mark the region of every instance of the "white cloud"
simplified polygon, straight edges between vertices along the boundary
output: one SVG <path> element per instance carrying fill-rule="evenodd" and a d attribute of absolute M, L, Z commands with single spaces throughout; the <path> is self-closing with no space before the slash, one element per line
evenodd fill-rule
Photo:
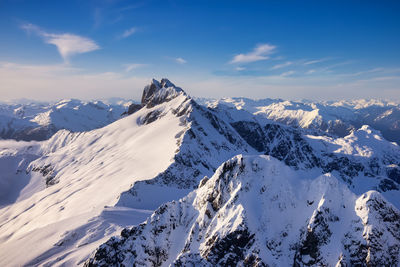
<path fill-rule="evenodd" d="M 137 29 L 134 27 L 131 28 L 126 30 L 125 30 L 121 36 L 119 37 L 123 38 L 126 38 L 132 35 L 137 32 Z"/>
<path fill-rule="evenodd" d="M 316 70 L 314 69 L 312 69 L 308 71 L 307 70 L 306 74 L 312 74 L 316 72 Z"/>
<path fill-rule="evenodd" d="M 146 64 L 130 63 L 132 64 L 126 64 L 124 65 L 126 73 L 127 72 L 129 72 L 136 69 L 146 66 Z"/>
<path fill-rule="evenodd" d="M 100 47 L 91 39 L 73 34 L 67 33 L 60 34 L 50 33 L 44 31 L 37 26 L 30 24 L 25 24 L 20 28 L 24 29 L 30 33 L 32 32 L 38 35 L 43 38 L 46 43 L 55 45 L 57 47 L 58 51 L 63 58 L 65 62 L 68 62 L 70 56 L 77 54 L 87 53 L 93 51 L 100 49 Z"/>
<path fill-rule="evenodd" d="M 87 38 L 76 35 L 65 33 L 67 34 L 46 34 L 45 37 L 47 43 L 52 44 L 56 46 L 60 54 L 66 62 L 68 58 L 72 55 L 90 52 L 96 50 L 100 48 L 94 41 Z"/>
<path fill-rule="evenodd" d="M 282 77 L 286 77 L 294 74 L 296 72 L 294 71 L 289 71 L 285 72 L 279 75 Z"/>
<path fill-rule="evenodd" d="M 319 68 L 313 69 L 307 71 L 306 74 L 312 74 L 316 73 L 323 74 L 331 74 L 335 71 L 331 70 L 334 69 L 340 66 L 346 65 L 354 63 L 353 61 L 344 61 L 346 62 L 341 62 L 327 66 Z M 343 74 L 340 76 L 355 76 L 352 74 L 347 74 L 343 75 Z"/>
<path fill-rule="evenodd" d="M 236 67 L 235 70 L 238 71 L 242 71 L 246 69 L 247 68 L 242 67 L 238 66 L 240 67 Z"/>
<path fill-rule="evenodd" d="M 310 65 L 319 63 L 324 62 L 330 59 L 328 58 L 321 58 L 323 59 L 319 59 L 307 61 L 302 64 L 305 65 Z"/>
<path fill-rule="evenodd" d="M 175 61 L 180 64 L 184 64 L 188 62 L 184 59 L 180 57 L 177 58 L 175 58 Z"/>
<path fill-rule="evenodd" d="M 372 69 L 364 71 L 360 71 L 355 73 L 345 74 L 342 76 L 359 76 L 361 75 L 373 73 L 385 71 L 384 70 L 383 68 L 375 68 L 373 69 Z"/>
<path fill-rule="evenodd" d="M 256 46 L 252 51 L 246 54 L 241 54 L 235 55 L 231 61 L 230 62 L 231 64 L 236 63 L 249 63 L 258 61 L 262 60 L 266 60 L 269 59 L 269 55 L 275 52 L 276 46 L 275 46 L 268 44 L 263 44 Z"/>
<path fill-rule="evenodd" d="M 288 61 L 283 63 L 275 65 L 271 68 L 273 70 L 282 68 L 287 67 L 294 64 L 293 63 L 293 62 Z"/>

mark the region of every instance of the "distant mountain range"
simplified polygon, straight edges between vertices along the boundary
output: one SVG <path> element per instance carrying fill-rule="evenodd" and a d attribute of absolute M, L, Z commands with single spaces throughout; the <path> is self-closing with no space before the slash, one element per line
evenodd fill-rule
<path fill-rule="evenodd" d="M 66 101 L 34 109 L 34 104 L 26 106 L 3 106 L 4 119 L 13 121 L 4 132 L 13 132 L 8 137 L 32 141 L 0 140 L 0 266 L 47 265 L 128 266 L 398 266 L 400 258 L 400 156 L 399 137 L 399 106 L 389 102 L 366 101 L 323 103 L 293 102 L 269 99 L 257 101 L 237 98 L 217 100 L 193 99 L 167 79 L 153 81 L 144 88 L 141 103 L 127 102 L 113 105 Z M 39 138 L 22 129 L 28 124 L 37 122 L 36 127 L 47 127 Z M 19 108 L 26 111 L 17 116 Z"/>
<path fill-rule="evenodd" d="M 225 98 L 220 100 L 202 99 L 197 100 L 201 103 L 209 107 L 224 111 L 228 113 L 237 113 L 237 110 L 244 110 L 251 113 L 256 116 L 262 117 L 291 126 L 314 130 L 313 133 L 319 135 L 326 133 L 341 137 L 343 137 L 358 129 L 363 125 L 368 125 L 375 129 L 380 131 L 387 140 L 396 142 L 400 144 L 400 103 L 378 100 L 365 100 L 316 102 L 308 101 L 299 102 L 295 101 L 287 101 L 279 99 L 269 99 L 255 100 L 244 98 Z"/>
<path fill-rule="evenodd" d="M 48 139 L 60 129 L 66 129 L 70 131 L 77 132 L 87 131 L 103 127 L 121 118 L 121 114 L 126 111 L 128 106 L 132 104 L 132 101 L 126 100 L 121 100 L 116 103 L 111 104 L 107 104 L 101 101 L 86 102 L 74 99 L 68 99 L 53 103 L 45 103 L 24 101 L 27 103 L 0 103 L 0 139 L 11 139 L 29 141 L 33 140 L 40 141 Z"/>

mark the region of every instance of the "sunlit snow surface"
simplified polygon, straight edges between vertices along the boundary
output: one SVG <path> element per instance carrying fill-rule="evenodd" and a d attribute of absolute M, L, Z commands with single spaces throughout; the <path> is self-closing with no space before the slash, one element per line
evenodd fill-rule
<path fill-rule="evenodd" d="M 65 130 L 59 132 L 48 141 L 40 142 L 30 142 L 0 141 L 2 170 L 1 183 L 9 187 L 2 186 L 1 204 L 16 203 L 2 208 L 0 214 L 0 266 L 27 264 L 31 260 L 41 263 L 50 262 L 61 256 L 63 258 L 57 263 L 70 262 L 78 262 L 99 244 L 120 229 L 119 225 L 137 224 L 146 217 L 147 211 L 135 211 L 133 215 L 130 210 L 108 208 L 104 206 L 112 206 L 116 203 L 121 192 L 128 190 L 135 181 L 151 179 L 170 165 L 177 147 L 176 135 L 184 129 L 179 118 L 168 112 L 162 120 L 158 120 L 149 125 L 140 125 L 141 117 L 149 110 L 143 110 L 98 130 L 81 133 L 71 133 Z M 44 179 L 39 172 L 31 172 L 27 175 L 24 169 L 16 176 L 7 176 L 6 173 L 15 172 L 18 161 L 26 155 L 39 158 L 30 165 L 45 166 L 49 164 L 56 170 L 59 182 L 45 189 Z M 175 105 L 183 101 L 179 97 L 168 103 L 154 108 L 160 110 L 169 109 Z M 65 237 L 73 235 L 72 241 L 62 244 L 62 249 L 56 250 L 52 247 Z M 7 179 L 22 179 L 25 184 L 17 186 Z M 75 246 L 85 243 L 85 239 L 90 239 L 90 246 L 79 249 Z M 122 221 L 113 219 L 112 213 L 120 214 Z M 29 249 L 23 257 L 21 254 L 21 246 Z M 55 254 L 48 258 L 50 248 Z M 12 160 L 7 160 L 7 155 L 13 155 Z M 74 228 L 79 228 L 72 233 L 66 233 Z M 93 224 L 100 225 L 95 227 L 88 226 Z"/>

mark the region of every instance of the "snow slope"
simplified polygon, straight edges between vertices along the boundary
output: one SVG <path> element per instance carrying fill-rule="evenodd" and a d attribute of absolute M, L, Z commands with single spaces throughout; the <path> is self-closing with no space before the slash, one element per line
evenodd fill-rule
<path fill-rule="evenodd" d="M 99 224 L 108 224 L 102 220 L 105 207 L 116 205 L 121 192 L 128 190 L 135 181 L 150 179 L 166 169 L 170 165 L 177 148 L 177 134 L 185 129 L 180 118 L 171 113 L 175 105 L 179 105 L 185 96 L 181 95 L 168 103 L 159 105 L 153 109 L 144 109 L 100 129 L 82 133 L 72 133 L 66 130 L 60 131 L 47 141 L 41 142 L 22 142 L 0 141 L 2 149 L 0 164 L 7 165 L 6 170 L 10 173 L 15 172 L 14 166 L 6 162 L 11 157 L 15 163 L 26 161 L 28 157 L 34 159 L 27 167 L 21 166 L 20 174 L 26 183 L 25 187 L 12 185 L 8 191 L 13 190 L 14 203 L 10 203 L 11 196 L 1 197 L 2 203 L 7 205 L 2 208 L 0 214 L 0 266 L 20 266 L 29 262 L 37 264 L 49 263 L 60 257 L 58 264 L 64 263 L 73 264 L 81 261 L 81 251 L 70 254 L 81 242 L 88 243 L 87 247 L 93 246 L 116 231 L 120 224 L 124 225 L 127 221 L 117 221 L 102 235 L 95 235 L 92 239 L 92 234 L 102 229 L 88 227 L 85 231 L 79 230 L 92 223 L 93 218 L 99 218 Z M 49 252 L 56 243 L 68 236 L 68 231 L 73 231 L 75 240 L 71 245 L 61 241 L 63 250 L 53 255 Z M 163 119 L 155 121 L 150 124 L 143 124 L 142 120 L 153 110 L 165 111 Z M 22 252 L 11 248 L 22 246 L 36 248 L 24 257 L 17 256 Z M 12 179 L 17 180 L 20 176 L 9 177 L 2 173 L 1 181 Z M 48 237 L 41 245 L 37 245 L 37 236 Z M 31 186 L 30 195 L 23 194 Z M 126 209 L 123 216 L 129 216 L 130 211 Z M 41 174 L 45 175 L 40 181 L 36 181 Z M 23 199 L 14 196 L 23 195 Z M 134 220 L 128 223 L 139 223 Z M 48 255 L 42 259 L 40 255 Z"/>
<path fill-rule="evenodd" d="M 314 176 L 310 173 L 295 171 L 286 166 L 281 162 L 269 156 L 244 157 L 239 155 L 221 165 L 210 179 L 204 179 L 196 190 L 180 200 L 164 204 L 151 215 L 144 223 L 132 228 L 124 229 L 119 237 L 113 237 L 99 248 L 84 266 L 170 266 L 231 266 L 235 265 L 256 266 L 364 266 L 398 266 L 400 258 L 400 212 L 375 191 L 370 191 L 358 196 L 353 193 L 335 177 L 330 175 Z"/>

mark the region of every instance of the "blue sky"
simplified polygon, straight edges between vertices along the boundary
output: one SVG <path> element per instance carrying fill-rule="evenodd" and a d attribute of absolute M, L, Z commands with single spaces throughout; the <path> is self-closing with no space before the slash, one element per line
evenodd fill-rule
<path fill-rule="evenodd" d="M 156 1 L 96 0 L 90 1 L 47 1 L 1 0 L 0 5 L 0 100 L 19 98 L 50 100 L 65 98 L 95 99 L 113 97 L 119 97 L 139 99 L 143 86 L 152 78 L 167 77 L 192 95 L 202 97 L 245 96 L 255 98 L 313 99 L 320 100 L 366 98 L 380 98 L 400 101 L 400 1 Z"/>

